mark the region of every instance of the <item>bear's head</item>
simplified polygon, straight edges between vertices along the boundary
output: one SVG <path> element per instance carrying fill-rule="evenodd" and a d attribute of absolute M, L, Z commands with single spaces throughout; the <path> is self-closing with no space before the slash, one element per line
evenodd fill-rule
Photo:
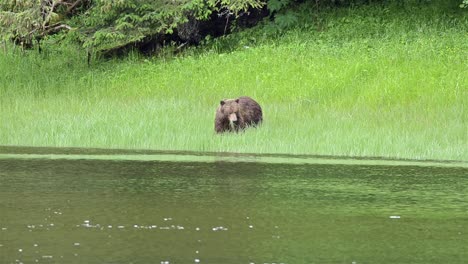
<path fill-rule="evenodd" d="M 220 101 L 220 110 L 224 117 L 228 120 L 231 127 L 235 126 L 239 121 L 239 99 L 225 99 Z"/>

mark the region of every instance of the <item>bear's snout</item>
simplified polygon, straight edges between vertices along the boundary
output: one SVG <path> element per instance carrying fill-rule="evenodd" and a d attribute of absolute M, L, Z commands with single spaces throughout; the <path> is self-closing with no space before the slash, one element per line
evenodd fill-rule
<path fill-rule="evenodd" d="M 231 123 L 235 123 L 239 120 L 237 120 L 237 116 L 236 113 L 233 113 L 229 115 L 229 120 Z"/>

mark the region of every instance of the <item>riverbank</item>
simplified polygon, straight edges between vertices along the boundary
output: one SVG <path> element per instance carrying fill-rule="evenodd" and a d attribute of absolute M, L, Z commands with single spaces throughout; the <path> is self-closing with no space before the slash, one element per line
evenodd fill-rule
<path fill-rule="evenodd" d="M 0 70 L 4 76 L 0 80 L 0 145 L 145 149 L 255 153 L 276 153 L 454 160 L 468 160 L 468 109 L 468 52 L 467 16 L 462 9 L 438 13 L 430 7 L 401 10 L 390 6 L 367 6 L 322 11 L 320 23 L 310 18 L 310 25 L 292 29 L 274 37 L 264 36 L 260 27 L 239 35 L 240 41 L 232 41 L 233 35 L 171 59 L 130 56 L 125 59 L 103 62 L 88 68 L 81 53 L 69 51 L 66 55 L 57 55 L 50 51 L 43 54 L 12 52 L 0 55 Z M 265 122 L 261 127 L 238 134 L 214 135 L 214 113 L 220 99 L 233 97 L 249 94 L 263 106 Z"/>

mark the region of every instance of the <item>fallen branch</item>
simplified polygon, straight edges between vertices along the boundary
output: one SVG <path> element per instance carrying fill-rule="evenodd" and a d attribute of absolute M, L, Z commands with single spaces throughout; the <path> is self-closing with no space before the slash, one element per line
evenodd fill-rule
<path fill-rule="evenodd" d="M 70 5 L 69 3 L 69 6 L 66 11 L 66 13 L 67 15 L 71 13 L 73 10 L 74 9 L 81 3 L 82 3 L 82 0 L 78 0 L 76 1 L 72 4 Z"/>
<path fill-rule="evenodd" d="M 43 35 L 46 35 L 58 33 L 60 30 L 65 29 L 69 30 L 73 29 L 69 26 L 65 24 L 54 24 L 56 25 L 47 26 L 43 33 Z"/>

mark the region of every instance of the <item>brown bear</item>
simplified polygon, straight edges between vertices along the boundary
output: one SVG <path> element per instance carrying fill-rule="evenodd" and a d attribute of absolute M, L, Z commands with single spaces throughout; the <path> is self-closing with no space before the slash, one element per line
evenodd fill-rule
<path fill-rule="evenodd" d="M 261 123 L 263 119 L 262 114 L 262 110 L 259 104 L 251 98 L 246 96 L 243 96 L 236 99 L 227 99 L 221 100 L 216 112 L 215 123 L 215 129 L 216 133 L 231 132 L 237 132 L 244 129 L 249 126 L 255 126 Z"/>

